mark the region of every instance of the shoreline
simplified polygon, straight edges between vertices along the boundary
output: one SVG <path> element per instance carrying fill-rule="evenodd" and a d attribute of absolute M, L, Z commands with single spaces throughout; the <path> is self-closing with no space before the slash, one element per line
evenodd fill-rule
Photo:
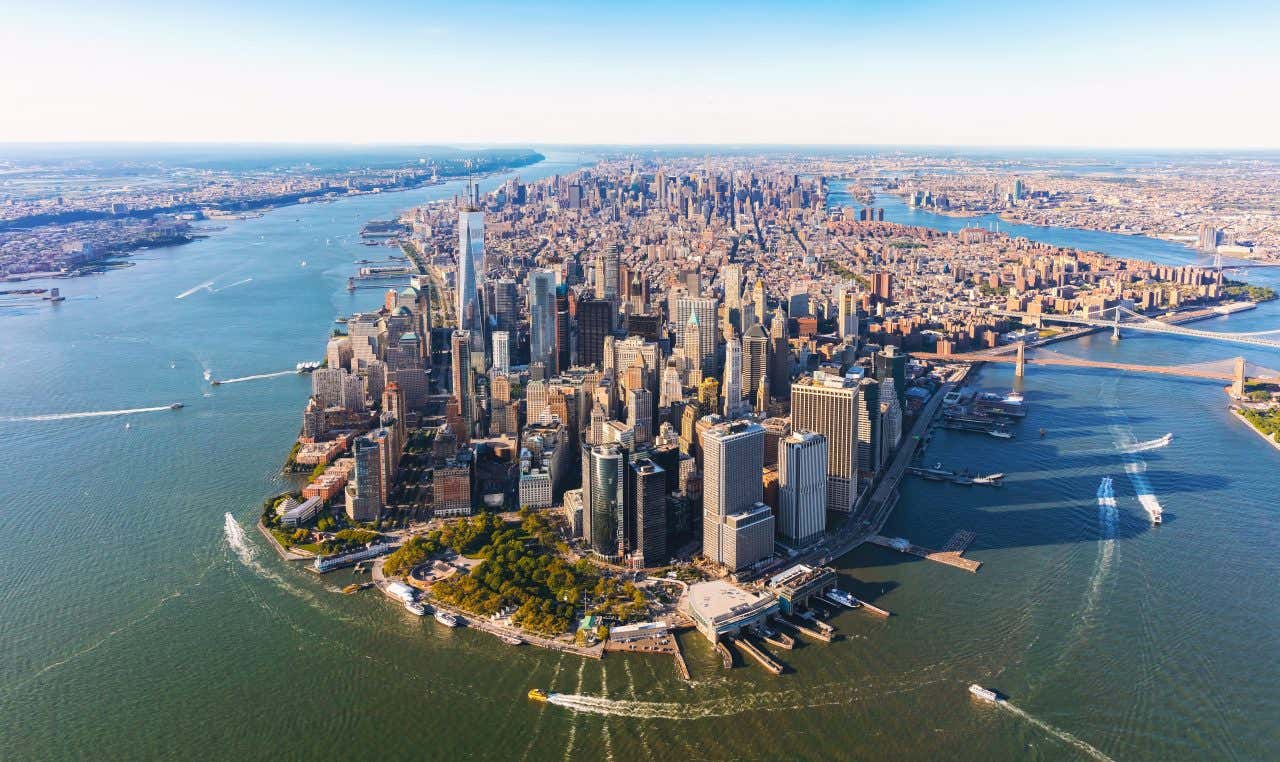
<path fill-rule="evenodd" d="M 1239 408 L 1234 405 L 1230 406 L 1230 413 L 1237 419 L 1246 425 L 1249 430 L 1265 441 L 1272 447 L 1280 452 L 1280 443 L 1271 436 L 1266 434 L 1259 429 L 1243 415 Z"/>

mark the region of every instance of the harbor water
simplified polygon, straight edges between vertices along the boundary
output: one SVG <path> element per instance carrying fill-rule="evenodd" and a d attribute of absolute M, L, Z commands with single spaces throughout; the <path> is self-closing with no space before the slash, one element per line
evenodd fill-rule
<path fill-rule="evenodd" d="M 790 670 L 777 678 L 752 665 L 726 672 L 700 635 L 681 636 L 694 679 L 685 683 L 665 657 L 611 655 L 601 662 L 505 644 L 483 633 L 443 627 L 372 593 L 341 595 L 353 571 L 320 576 L 280 561 L 253 528 L 261 499 L 288 486 L 277 470 L 297 430 L 310 381 L 287 370 L 318 357 L 335 317 L 379 302 L 378 291 L 345 291 L 356 260 L 389 250 L 358 245 L 359 226 L 413 204 L 457 193 L 453 185 L 274 210 L 192 244 L 140 253 L 134 267 L 61 282 L 66 303 L 0 307 L 0 532 L 7 549 L 1 556 L 0 758 L 174 758 L 259 759 L 374 756 L 438 758 L 651 760 L 694 754 L 707 759 L 989 758 L 1154 760 L 1269 757 L 1280 741 L 1280 603 L 1274 593 L 1280 454 L 1228 415 L 1219 383 L 1034 365 L 1017 385 L 1009 367 L 983 369 L 973 385 L 995 391 L 1023 390 L 1031 411 L 1008 442 L 966 432 L 938 431 L 924 457 L 949 469 L 1007 473 L 1003 487 L 959 486 L 908 477 L 885 534 L 938 548 L 957 530 L 977 533 L 966 554 L 984 563 L 977 575 L 878 547 L 861 547 L 838 562 L 845 589 L 895 613 L 888 620 L 849 610 L 835 616 L 841 640 L 774 653 Z M 1132 334 L 1113 344 L 1105 334 L 1055 345 L 1056 352 L 1144 364 L 1181 364 L 1244 354 L 1265 366 L 1280 367 L 1277 353 L 1186 338 Z M 1280 325 L 1280 310 L 1268 306 L 1196 325 L 1209 330 L 1256 330 Z M 1196 261 L 1193 252 L 1164 242 L 1087 233 L 1089 249 L 1124 241 L 1166 261 Z M 573 168 L 580 158 L 554 155 L 519 174 L 527 179 Z M 941 227 L 954 219 L 912 212 L 883 200 L 893 219 Z M 1008 696 L 1008 707 L 977 702 L 966 689 L 975 682 Z M 1159 500 L 1166 523 L 1152 528 L 1137 496 Z M 1169 433 L 1170 445 L 1135 453 L 1124 447 Z M 563 694 L 545 705 L 524 698 L 531 686 Z M 1116 507 L 1101 505 L 1099 485 L 1112 478 Z M 212 388 L 210 378 L 245 380 Z"/>

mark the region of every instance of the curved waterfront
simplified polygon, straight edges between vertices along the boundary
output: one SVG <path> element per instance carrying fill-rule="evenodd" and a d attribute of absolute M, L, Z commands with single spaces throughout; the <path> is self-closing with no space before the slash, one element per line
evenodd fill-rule
<path fill-rule="evenodd" d="M 187 246 L 143 253 L 136 267 L 58 284 L 70 298 L 64 305 L 0 309 L 0 464 L 0 531 L 10 544 L 1 558 L 0 634 L 10 656 L 0 663 L 0 711 L 10 719 L 0 745 L 3 758 L 193 756 L 243 759 L 368 754 L 429 757 L 662 759 L 691 753 L 710 759 L 750 758 L 769 743 L 797 758 L 1088 758 L 1091 748 L 1116 759 L 1266 758 L 1276 741 L 1280 604 L 1273 593 L 1279 455 L 1226 413 L 1224 395 L 1210 382 L 1032 366 L 1023 386 L 1031 412 L 1010 443 L 959 432 L 940 431 L 926 456 L 947 466 L 1008 473 L 1004 488 L 963 487 L 909 479 L 886 531 L 935 548 L 959 529 L 978 533 L 968 554 L 985 564 L 976 575 L 868 546 L 841 560 L 846 588 L 894 612 L 887 621 L 848 611 L 837 619 L 844 640 L 778 654 L 795 671 L 777 679 L 749 666 L 727 673 L 699 636 L 682 639 L 695 680 L 682 683 L 668 658 L 611 655 L 602 662 L 502 644 L 486 634 L 442 628 L 369 593 L 343 597 L 346 571 L 322 578 L 281 562 L 250 528 L 261 499 L 285 485 L 277 469 L 296 432 L 309 381 L 289 373 L 211 388 L 202 379 L 271 375 L 318 356 L 334 317 L 379 302 L 378 291 L 344 291 L 353 261 L 383 250 L 358 245 L 361 223 L 457 190 L 450 186 L 280 209 Z M 1240 348 L 1175 337 L 1135 334 L 1114 345 L 1104 335 L 1056 345 L 1054 350 L 1114 361 L 1176 364 L 1239 355 Z M 1213 330 L 1257 330 L 1280 324 L 1276 303 L 1196 325 Z M 578 712 L 524 700 L 532 685 L 583 696 Z M 973 681 L 998 689 L 1025 715 L 977 703 L 964 690 Z M 1166 511 L 1166 525 L 1152 530 L 1135 497 L 1141 489 L 1154 494 Z M 1169 447 L 1126 457 L 1116 439 L 1146 440 L 1174 432 Z M 977 385 L 1006 392 L 1014 384 L 1011 368 L 983 369 Z M 1116 515 L 1101 512 L 1095 494 L 1104 475 L 1115 480 Z M 105 416 L 24 420 L 28 417 L 160 408 L 176 400 L 188 407 Z M 577 166 L 569 156 L 521 171 L 526 179 Z M 1245 349 L 1251 360 L 1280 368 L 1276 353 Z"/>

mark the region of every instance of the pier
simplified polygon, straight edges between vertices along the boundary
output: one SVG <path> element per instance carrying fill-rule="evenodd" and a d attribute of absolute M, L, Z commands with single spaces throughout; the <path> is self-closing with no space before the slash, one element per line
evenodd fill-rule
<path fill-rule="evenodd" d="M 941 550 L 934 550 L 915 545 L 902 538 L 887 538 L 880 535 L 873 535 L 867 538 L 868 542 L 897 551 L 914 555 L 933 561 L 976 573 L 982 564 L 980 561 L 964 558 L 963 553 L 976 536 L 972 531 L 956 531 Z"/>
<path fill-rule="evenodd" d="M 815 640 L 825 643 L 831 643 L 835 639 L 832 633 L 809 627 L 792 619 L 778 617 L 777 621 L 803 635 Z"/>
<path fill-rule="evenodd" d="M 891 612 L 876 606 L 862 599 L 856 599 L 860 605 L 859 608 L 863 609 L 875 615 L 886 618 L 891 617 Z"/>
<path fill-rule="evenodd" d="M 732 669 L 734 662 L 733 654 L 724 641 L 716 641 L 715 648 L 722 658 L 723 667 L 727 670 Z"/>
<path fill-rule="evenodd" d="M 745 635 L 736 639 L 729 639 L 729 641 L 736 645 L 748 655 L 755 659 L 767 672 L 776 676 L 782 674 L 784 670 L 783 666 L 754 644 Z"/>

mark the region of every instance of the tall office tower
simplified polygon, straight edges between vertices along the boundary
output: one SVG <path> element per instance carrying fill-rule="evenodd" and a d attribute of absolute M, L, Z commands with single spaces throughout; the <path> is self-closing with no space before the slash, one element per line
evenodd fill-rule
<path fill-rule="evenodd" d="M 572 365 L 571 348 L 571 319 L 570 315 L 568 285 L 562 283 L 557 286 L 556 293 L 556 326 L 557 368 L 562 371 L 567 369 Z"/>
<path fill-rule="evenodd" d="M 764 468 L 775 468 L 778 464 L 781 440 L 790 434 L 792 430 L 790 419 L 781 417 L 772 417 L 762 420 L 762 426 L 765 430 L 764 461 Z"/>
<path fill-rule="evenodd" d="M 739 414 L 742 403 L 742 381 L 743 367 L 742 348 L 737 336 L 731 336 L 726 343 L 725 365 L 722 378 L 723 414 L 726 418 L 732 418 Z"/>
<path fill-rule="evenodd" d="M 635 336 L 630 336 L 613 344 L 613 366 L 623 378 L 633 368 L 639 365 L 643 368 L 644 378 L 644 386 L 652 391 L 656 390 L 657 374 L 661 353 L 657 343 Z"/>
<path fill-rule="evenodd" d="M 760 324 L 752 324 L 743 335 L 742 344 L 742 393 L 749 403 L 757 406 L 757 412 L 763 412 L 759 405 L 761 383 L 765 380 L 768 358 L 768 340 Z M 767 402 L 767 391 L 765 397 Z"/>
<path fill-rule="evenodd" d="M 730 309 L 740 309 L 742 305 L 742 295 L 741 291 L 742 281 L 742 264 L 731 263 L 724 266 L 722 270 L 724 301 L 725 306 Z"/>
<path fill-rule="evenodd" d="M 578 337 L 578 364 L 603 369 L 605 364 L 604 359 L 604 350 L 605 338 L 612 334 L 615 308 L 612 302 L 601 300 L 583 300 L 577 304 Z"/>
<path fill-rule="evenodd" d="M 459 230 L 456 311 L 460 330 L 470 331 L 472 336 L 483 336 L 484 321 L 483 308 L 480 298 L 484 257 L 484 214 L 469 203 L 459 211 Z"/>
<path fill-rule="evenodd" d="M 851 513 L 857 496 L 858 444 L 857 430 L 859 399 L 859 388 L 855 380 L 822 372 L 798 380 L 791 388 L 792 425 L 794 429 L 814 432 L 824 435 L 828 444 L 828 474 L 827 509 Z"/>
<path fill-rule="evenodd" d="M 612 302 L 616 305 L 620 293 L 619 284 L 619 271 L 621 251 L 621 246 L 615 243 L 607 246 L 596 261 L 595 292 L 596 298 Z"/>
<path fill-rule="evenodd" d="M 673 404 L 683 401 L 683 393 L 680 375 L 674 361 L 669 360 L 662 371 L 661 388 L 659 407 L 664 408 L 670 408 Z"/>
<path fill-rule="evenodd" d="M 714 373 L 716 349 L 718 338 L 717 311 L 717 300 L 706 298 L 684 298 L 677 301 L 676 325 L 685 327 L 683 334 L 677 336 L 677 346 L 685 349 L 685 356 L 705 374 Z M 698 346 L 691 352 L 687 345 L 689 333 L 689 323 L 696 316 L 699 337 Z"/>
<path fill-rule="evenodd" d="M 767 306 L 767 302 L 764 283 L 763 280 L 758 278 L 755 283 L 753 290 L 753 301 L 755 322 L 762 324 L 766 323 Z"/>
<path fill-rule="evenodd" d="M 506 375 L 510 372 L 510 334 L 506 331 L 496 331 L 492 334 L 493 354 L 493 369 L 497 374 Z"/>
<path fill-rule="evenodd" d="M 363 369 L 368 363 L 381 358 L 385 339 L 385 331 L 382 322 L 377 314 L 369 313 L 356 313 L 347 320 L 348 336 L 351 342 L 352 355 L 351 366 L 352 371 Z"/>
<path fill-rule="evenodd" d="M 474 373 L 471 359 L 472 339 L 470 332 L 463 330 L 455 330 L 451 337 L 451 394 L 458 402 L 460 415 L 465 431 L 460 433 L 467 441 L 473 435 L 477 414 L 475 402 Z"/>
<path fill-rule="evenodd" d="M 593 551 L 608 558 L 617 558 L 625 552 L 626 543 L 624 514 L 625 510 L 625 474 L 627 454 L 618 444 L 602 444 L 589 448 L 586 453 L 588 469 L 584 475 L 584 483 L 590 480 L 589 493 L 584 487 L 584 513 L 589 512 L 589 543 Z"/>
<path fill-rule="evenodd" d="M 407 412 L 405 395 L 398 383 L 392 381 L 385 386 L 382 397 L 382 408 L 384 419 L 388 415 L 393 422 L 392 427 L 395 437 L 395 449 L 397 453 L 401 452 L 407 442 Z"/>
<path fill-rule="evenodd" d="M 709 560 L 736 570 L 754 563 L 772 553 L 774 520 L 768 508 L 761 503 L 763 496 L 763 450 L 764 430 L 759 424 L 747 421 L 735 421 L 710 426 L 702 434 L 703 460 L 703 555 Z"/>
<path fill-rule="evenodd" d="M 894 345 L 889 345 L 873 355 L 873 374 L 875 379 L 882 382 L 887 378 L 893 378 L 899 405 L 902 410 L 906 410 L 906 355 L 902 353 Z"/>
<path fill-rule="evenodd" d="M 851 288 L 841 289 L 838 295 L 838 333 L 842 339 L 856 339 L 859 333 L 857 306 L 858 300 L 857 292 Z"/>
<path fill-rule="evenodd" d="M 787 311 L 790 318 L 806 317 L 811 315 L 809 294 L 806 286 L 797 284 L 792 286 L 787 299 Z"/>
<path fill-rule="evenodd" d="M 648 309 L 649 295 L 647 282 L 641 276 L 639 268 L 630 274 L 627 287 L 627 301 L 632 315 L 641 315 L 646 313 Z"/>
<path fill-rule="evenodd" d="M 381 455 L 377 441 L 366 436 L 355 438 L 352 444 L 354 466 L 345 492 L 346 514 L 350 520 L 364 522 L 377 520 L 382 508 Z"/>
<path fill-rule="evenodd" d="M 667 546 L 667 507 L 666 502 L 668 473 L 650 458 L 641 456 L 631 462 L 628 471 L 629 484 L 626 493 L 628 521 L 634 527 L 631 535 L 637 563 L 642 566 L 653 566 L 665 564 L 669 558 Z"/>
<path fill-rule="evenodd" d="M 859 381 L 859 396 L 857 434 L 858 441 L 857 450 L 857 460 L 859 469 L 865 473 L 877 472 L 884 459 L 881 449 L 882 445 L 880 383 L 872 379 L 864 378 Z"/>
<path fill-rule="evenodd" d="M 882 434 L 881 465 L 888 461 L 891 454 L 896 448 L 901 440 L 903 432 L 903 411 L 898 401 L 895 380 L 891 377 L 880 382 L 880 396 L 882 415 Z"/>
<path fill-rule="evenodd" d="M 873 273 L 873 292 L 877 299 L 886 302 L 892 301 L 892 273 L 885 271 Z"/>
<path fill-rule="evenodd" d="M 828 452 L 826 439 L 820 434 L 804 431 L 796 431 L 779 441 L 778 466 L 778 530 L 780 534 L 800 542 L 805 542 L 818 536 L 825 530 Z"/>
<path fill-rule="evenodd" d="M 554 273 L 549 270 L 534 270 L 528 276 L 528 305 L 530 325 L 530 363 L 542 362 L 550 375 L 558 374 L 558 354 L 556 340 L 556 286 Z"/>
<path fill-rule="evenodd" d="M 787 331 L 787 318 L 780 310 L 776 310 L 770 328 L 769 353 L 766 368 L 766 374 L 770 383 L 770 396 L 781 399 L 788 396 L 791 386 L 791 364 L 792 358 Z"/>
<path fill-rule="evenodd" d="M 493 308 L 492 313 L 499 330 L 511 332 L 515 331 L 519 324 L 518 295 L 517 285 L 514 279 L 508 278 L 502 278 L 495 282 L 493 288 Z"/>
<path fill-rule="evenodd" d="M 653 400 L 651 392 L 644 388 L 627 390 L 627 424 L 633 429 L 635 440 L 638 445 L 647 445 L 651 440 L 654 427 L 652 418 Z"/>
<path fill-rule="evenodd" d="M 338 336 L 330 339 L 326 347 L 326 366 L 330 369 L 351 369 L 353 356 L 352 343 L 349 337 L 343 336 Z"/>

